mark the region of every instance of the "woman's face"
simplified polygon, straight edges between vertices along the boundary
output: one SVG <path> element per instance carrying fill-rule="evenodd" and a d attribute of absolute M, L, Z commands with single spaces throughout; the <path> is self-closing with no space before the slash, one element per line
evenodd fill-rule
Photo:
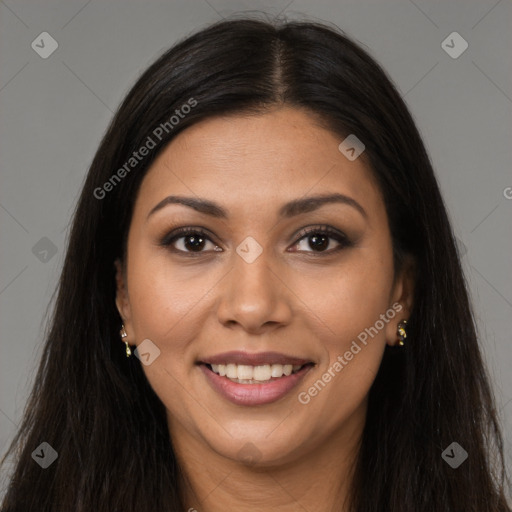
<path fill-rule="evenodd" d="M 307 113 L 287 107 L 259 115 L 218 117 L 198 123 L 179 134 L 158 157 L 143 180 L 137 198 L 129 231 L 126 277 L 119 270 L 117 303 L 131 344 L 138 345 L 147 379 L 167 409 L 172 441 L 184 451 L 193 446 L 230 459 L 270 465 L 284 463 L 313 452 L 329 439 L 355 445 L 364 424 L 367 394 L 379 368 L 385 345 L 397 343 L 397 323 L 410 315 L 411 280 L 399 274 L 394 282 L 391 238 L 383 199 L 362 155 L 351 162 L 338 148 L 342 139 L 318 125 Z M 184 203 L 164 200 L 170 196 L 182 198 Z M 186 227 L 191 233 L 175 231 Z"/>

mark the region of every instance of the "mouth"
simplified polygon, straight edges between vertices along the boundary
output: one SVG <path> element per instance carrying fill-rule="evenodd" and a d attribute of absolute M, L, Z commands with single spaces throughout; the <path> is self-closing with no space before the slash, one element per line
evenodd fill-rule
<path fill-rule="evenodd" d="M 239 352 L 220 355 L 197 362 L 211 388 L 227 400 L 238 405 L 261 405 L 277 401 L 289 393 L 316 364 L 314 362 L 273 353 L 268 353 L 253 355 Z M 254 364 L 246 364 L 253 360 Z"/>
<path fill-rule="evenodd" d="M 302 365 L 282 364 L 270 364 L 254 366 L 250 365 L 224 364 L 213 364 L 203 363 L 210 371 L 222 377 L 226 377 L 231 381 L 240 384 L 262 384 L 270 382 L 283 377 L 299 373 L 305 367 L 315 364 L 311 362 Z"/>

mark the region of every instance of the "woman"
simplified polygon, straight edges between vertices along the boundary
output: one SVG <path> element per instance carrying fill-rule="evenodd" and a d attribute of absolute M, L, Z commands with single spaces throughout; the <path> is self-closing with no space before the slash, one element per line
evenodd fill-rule
<path fill-rule="evenodd" d="M 15 455 L 15 469 L 1 511 L 262 511 L 507 511 L 502 443 L 489 382 L 482 363 L 466 287 L 447 214 L 425 148 L 406 106 L 382 69 L 361 48 L 334 29 L 316 23 L 271 23 L 248 19 L 216 23 L 178 43 L 146 70 L 122 103 L 95 156 L 78 203 L 44 355 L 23 423 L 8 453 Z"/>

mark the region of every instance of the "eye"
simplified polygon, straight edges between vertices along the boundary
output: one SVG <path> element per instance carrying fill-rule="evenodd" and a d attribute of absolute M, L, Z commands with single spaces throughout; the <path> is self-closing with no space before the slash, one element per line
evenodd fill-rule
<path fill-rule="evenodd" d="M 203 249 L 208 246 L 208 242 L 211 245 L 214 251 L 221 251 L 222 249 L 212 242 L 208 234 L 200 228 L 190 228 L 186 227 L 175 230 L 164 238 L 159 244 L 163 246 L 171 246 L 177 252 L 188 254 L 191 254 L 205 252 Z"/>
<path fill-rule="evenodd" d="M 352 242 L 343 233 L 328 226 L 318 226 L 303 229 L 299 234 L 300 238 L 295 243 L 292 247 L 297 248 L 301 252 L 325 253 L 330 254 L 352 245 Z M 201 228 L 184 227 L 176 229 L 162 239 L 160 243 L 160 246 L 171 247 L 174 252 L 191 255 L 208 252 L 208 244 L 210 244 L 210 250 L 217 252 L 223 251 L 219 246 L 212 242 L 209 234 Z M 307 248 L 300 247 L 303 243 L 308 245 L 312 251 L 308 251 Z M 333 239 L 339 245 L 331 247 Z"/>
<path fill-rule="evenodd" d="M 330 254 L 352 245 L 351 241 L 343 233 L 328 226 L 320 226 L 316 227 L 306 228 L 299 233 L 300 239 L 295 243 L 293 247 L 299 247 L 299 251 L 322 253 L 326 253 Z M 333 239 L 338 245 L 333 248 L 332 243 Z M 307 251 L 308 246 L 313 251 Z M 304 247 L 300 247 L 301 243 Z"/>

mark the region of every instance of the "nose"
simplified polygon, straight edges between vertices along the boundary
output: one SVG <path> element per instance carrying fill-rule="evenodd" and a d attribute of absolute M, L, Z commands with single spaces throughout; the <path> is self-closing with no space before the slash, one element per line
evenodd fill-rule
<path fill-rule="evenodd" d="M 220 298 L 217 314 L 220 322 L 225 326 L 231 328 L 237 326 L 252 334 L 262 334 L 276 329 L 290 323 L 292 316 L 291 300 L 293 295 L 275 268 L 271 268 L 271 263 L 264 252 L 253 262 L 249 263 L 235 253 L 233 257 L 233 268 L 224 278 L 219 290 Z"/>

